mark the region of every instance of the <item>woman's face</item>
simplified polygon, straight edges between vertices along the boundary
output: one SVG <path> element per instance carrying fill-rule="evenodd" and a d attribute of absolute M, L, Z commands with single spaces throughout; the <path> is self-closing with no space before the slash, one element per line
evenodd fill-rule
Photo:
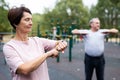
<path fill-rule="evenodd" d="M 21 19 L 19 24 L 17 25 L 16 26 L 16 32 L 19 31 L 23 33 L 29 33 L 32 29 L 32 15 L 31 14 L 27 12 L 23 12 L 23 17 Z"/>

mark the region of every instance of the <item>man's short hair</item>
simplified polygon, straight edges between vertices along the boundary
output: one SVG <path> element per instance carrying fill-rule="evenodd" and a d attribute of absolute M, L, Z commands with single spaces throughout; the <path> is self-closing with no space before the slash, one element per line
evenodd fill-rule
<path fill-rule="evenodd" d="M 97 18 L 92 18 L 89 22 L 89 26 L 95 19 L 99 20 L 99 18 L 95 17 Z"/>

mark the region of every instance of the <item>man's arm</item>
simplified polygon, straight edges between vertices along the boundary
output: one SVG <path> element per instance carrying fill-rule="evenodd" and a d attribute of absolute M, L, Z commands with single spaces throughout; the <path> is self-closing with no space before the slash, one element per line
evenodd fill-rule
<path fill-rule="evenodd" d="M 113 28 L 111 29 L 109 29 L 103 32 L 104 33 L 118 33 L 119 31 L 117 29 Z"/>
<path fill-rule="evenodd" d="M 72 29 L 72 34 L 80 34 L 78 29 L 74 29 L 73 31 Z"/>
<path fill-rule="evenodd" d="M 113 28 L 109 30 L 109 33 L 118 33 L 119 31 L 117 29 Z"/>
<path fill-rule="evenodd" d="M 87 34 L 85 30 L 81 30 L 81 31 L 77 29 L 73 29 L 75 30 L 72 30 L 72 34 L 79 34 L 83 35 Z"/>

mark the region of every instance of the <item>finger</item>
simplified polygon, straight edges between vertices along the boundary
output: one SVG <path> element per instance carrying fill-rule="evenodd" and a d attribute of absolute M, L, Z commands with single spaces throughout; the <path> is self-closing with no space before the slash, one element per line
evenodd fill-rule
<path fill-rule="evenodd" d="M 60 50 L 58 46 L 55 47 L 56 51 L 58 51 L 59 53 Z"/>
<path fill-rule="evenodd" d="M 56 47 L 57 51 L 62 51 L 64 53 L 65 48 L 67 47 L 65 46 L 58 46 Z"/>
<path fill-rule="evenodd" d="M 64 53 L 64 50 L 61 52 Z"/>
<path fill-rule="evenodd" d="M 67 42 L 62 40 L 58 42 L 60 43 L 57 45 L 63 46 L 63 47 L 67 46 Z"/>
<path fill-rule="evenodd" d="M 64 42 L 60 42 L 58 46 L 62 48 L 65 47 L 66 47 L 67 44 Z"/>

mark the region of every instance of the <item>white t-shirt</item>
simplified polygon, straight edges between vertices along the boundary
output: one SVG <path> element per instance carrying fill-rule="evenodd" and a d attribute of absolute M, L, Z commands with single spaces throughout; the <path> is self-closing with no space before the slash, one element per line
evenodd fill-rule
<path fill-rule="evenodd" d="M 9 42 L 5 44 L 3 49 L 5 57 L 6 60 L 9 67 L 10 68 L 13 79 L 14 80 L 49 80 L 48 70 L 46 61 L 43 62 L 36 70 L 32 72 L 28 75 L 27 76 L 19 74 L 17 74 L 15 73 L 19 65 L 23 64 L 24 62 L 32 60 L 36 58 L 46 52 L 45 51 L 45 50 L 49 50 L 53 48 L 55 45 L 55 43 L 56 41 L 46 39 L 42 38 L 34 37 L 30 37 L 32 38 L 29 38 L 28 42 L 26 42 L 14 40 L 13 39 L 9 41 Z"/>
<path fill-rule="evenodd" d="M 96 32 L 92 32 L 91 30 L 79 30 L 80 34 L 84 33 L 87 34 L 83 36 L 84 40 L 85 53 L 86 53 L 91 56 L 101 56 L 99 55 L 103 54 L 104 50 L 104 38 L 106 34 L 104 33 L 102 33 L 108 31 L 108 29 L 101 29 Z"/>

